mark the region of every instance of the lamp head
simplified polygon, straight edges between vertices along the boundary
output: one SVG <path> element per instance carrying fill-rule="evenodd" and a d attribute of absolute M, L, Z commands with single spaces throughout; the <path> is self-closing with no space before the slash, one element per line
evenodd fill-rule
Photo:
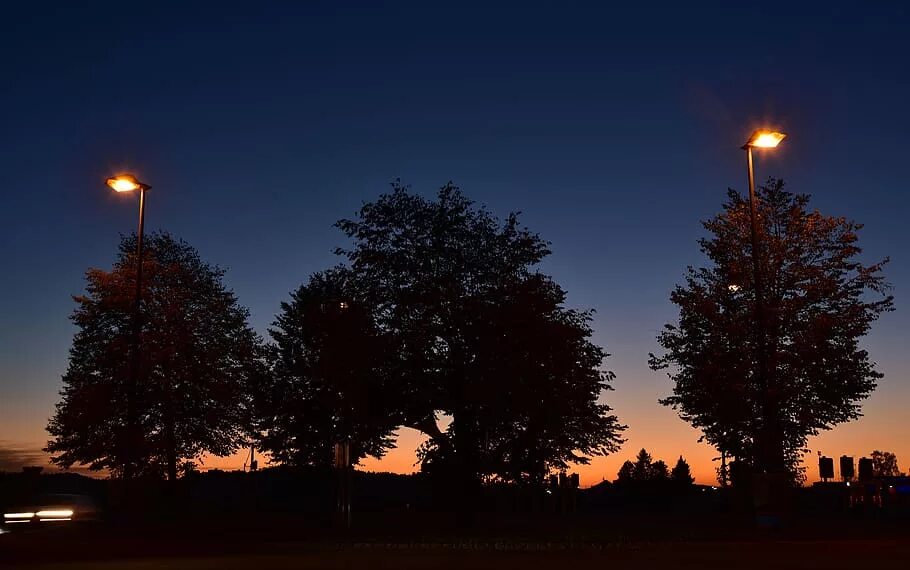
<path fill-rule="evenodd" d="M 743 147 L 744 148 L 776 148 L 787 136 L 787 134 L 781 132 L 764 129 L 760 129 L 755 131 Z"/>
<path fill-rule="evenodd" d="M 130 174 L 121 174 L 107 179 L 106 182 L 108 186 L 117 192 L 128 192 L 140 189 L 149 189 L 150 186 L 137 180 L 136 177 Z"/>

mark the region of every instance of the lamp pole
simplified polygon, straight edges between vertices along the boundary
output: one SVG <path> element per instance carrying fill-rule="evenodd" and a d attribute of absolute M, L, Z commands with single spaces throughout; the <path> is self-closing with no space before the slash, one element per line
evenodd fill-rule
<path fill-rule="evenodd" d="M 143 267 L 143 248 L 145 205 L 145 199 L 146 191 L 152 187 L 139 181 L 133 175 L 125 174 L 107 179 L 107 185 L 117 192 L 127 192 L 139 190 L 139 214 L 136 257 L 136 275 L 132 324 L 132 341 L 130 365 L 130 371 L 127 387 L 127 411 L 126 444 L 124 450 L 124 468 L 123 475 L 124 479 L 129 480 L 135 476 L 135 450 L 141 440 L 136 420 L 136 398 L 141 368 L 141 330 L 142 326 L 141 311 Z"/>
<path fill-rule="evenodd" d="M 752 148 L 775 148 L 787 135 L 783 133 L 760 130 L 755 132 L 749 140 L 742 148 L 746 151 L 751 233 L 751 258 L 755 299 L 754 308 L 755 331 L 757 348 L 757 378 L 760 391 L 763 395 L 761 406 L 762 422 L 759 441 L 755 442 L 754 461 L 761 472 L 779 472 L 783 467 L 780 446 L 777 435 L 776 422 L 771 420 L 777 409 L 771 400 L 774 390 L 772 379 L 768 372 L 767 363 L 767 342 L 765 326 L 764 289 L 760 264 L 760 252 L 758 206 L 755 190 L 753 158 Z"/>
<path fill-rule="evenodd" d="M 141 364 L 141 358 L 142 344 L 141 340 L 142 318 L 141 308 L 143 268 L 143 246 L 146 185 L 141 185 L 139 189 L 139 217 L 137 237 L 136 268 L 136 279 L 134 301 L 133 330 L 133 346 L 130 367 L 131 371 L 128 388 L 127 416 L 128 420 L 128 462 L 124 474 L 125 478 L 129 479 L 135 476 L 135 452 L 141 438 L 136 419 L 136 402 Z"/>
<path fill-rule="evenodd" d="M 751 255 L 752 273 L 755 298 L 754 303 L 754 309 L 755 331 L 758 351 L 757 356 L 758 363 L 757 376 L 760 392 L 764 395 L 762 401 L 762 435 L 757 449 L 756 466 L 763 470 L 769 468 L 770 452 L 771 443 L 768 437 L 771 408 L 769 400 L 770 385 L 767 374 L 766 339 L 764 323 L 764 294 L 760 268 L 760 260 L 757 211 L 757 200 L 755 194 L 753 158 L 751 145 L 745 145 L 747 159 L 751 236 Z"/>

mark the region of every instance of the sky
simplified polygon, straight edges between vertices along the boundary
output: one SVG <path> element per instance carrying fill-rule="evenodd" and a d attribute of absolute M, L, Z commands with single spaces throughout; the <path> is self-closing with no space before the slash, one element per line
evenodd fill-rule
<path fill-rule="evenodd" d="M 541 267 L 567 289 L 572 307 L 595 309 L 595 340 L 612 355 L 604 366 L 616 373 L 615 390 L 603 396 L 629 428 L 622 451 L 579 468 L 583 486 L 614 478 L 620 464 L 642 447 L 671 464 L 683 454 L 701 483 L 713 481 L 716 453 L 672 411 L 656 403 L 673 388 L 665 373 L 648 370 L 647 353 L 660 350 L 654 337 L 677 315 L 667 296 L 688 265 L 704 263 L 695 241 L 704 234 L 700 221 L 718 212 L 728 186 L 742 190 L 747 182 L 742 144 L 757 126 L 779 127 L 791 135 L 776 151 L 756 155 L 756 177 L 784 177 L 792 191 L 813 194 L 813 207 L 865 223 L 860 239 L 866 262 L 891 256 L 886 271 L 898 308 L 878 321 L 863 342 L 885 378 L 864 405 L 865 417 L 810 440 L 811 454 L 864 456 L 874 449 L 892 450 L 910 468 L 910 446 L 903 428 L 910 396 L 907 313 L 903 302 L 910 278 L 906 158 L 910 153 L 910 76 L 907 65 L 908 9 L 899 3 L 653 2 L 617 7 L 605 2 L 188 2 L 8 2 L 0 13 L 0 469 L 39 462 L 75 328 L 68 319 L 89 267 L 110 268 L 120 235 L 136 227 L 136 196 L 112 194 L 103 184 L 107 175 L 129 170 L 149 184 L 146 228 L 167 230 L 193 244 L 205 259 L 227 268 L 226 282 L 250 310 L 252 326 L 265 335 L 281 302 L 313 272 L 336 263 L 332 250 L 346 241 L 332 224 L 382 193 L 396 177 L 427 196 L 449 180 L 500 216 L 518 209 L 525 224 L 551 242 L 553 253 Z M 364 468 L 412 472 L 416 433 L 401 430 L 398 450 Z M 242 457 L 206 461 L 206 466 L 241 467 Z M 818 477 L 810 459 L 809 479 Z"/>

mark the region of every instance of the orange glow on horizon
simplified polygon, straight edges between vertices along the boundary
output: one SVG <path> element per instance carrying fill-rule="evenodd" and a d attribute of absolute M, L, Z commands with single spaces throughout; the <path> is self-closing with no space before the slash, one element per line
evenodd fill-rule
<path fill-rule="evenodd" d="M 630 373 L 617 377 L 617 391 L 610 393 L 611 405 L 619 412 L 621 420 L 630 426 L 624 436 L 627 440 L 620 451 L 605 457 L 595 457 L 588 465 L 572 467 L 570 471 L 579 473 L 582 487 L 590 487 L 604 480 L 613 481 L 623 461 L 633 460 L 639 449 L 645 447 L 655 460 L 662 459 L 671 469 L 680 455 L 685 458 L 697 483 L 709 485 L 716 484 L 717 451 L 708 445 L 697 441 L 701 433 L 679 419 L 673 411 L 658 405 L 655 400 L 669 391 L 669 381 L 650 372 L 640 375 Z M 910 385 L 901 373 L 889 374 L 891 367 L 886 365 L 884 371 L 890 380 L 872 395 L 863 406 L 864 417 L 836 427 L 810 439 L 807 447 L 811 450 L 804 458 L 808 485 L 819 480 L 817 452 L 836 459 L 842 455 L 867 458 L 875 448 L 897 454 L 900 469 L 905 473 L 910 467 L 910 445 L 900 430 L 895 429 L 895 422 L 905 414 L 905 386 Z M 418 472 L 421 468 L 416 463 L 416 449 L 427 436 L 408 428 L 398 430 L 397 447 L 389 451 L 381 460 L 368 457 L 357 466 L 358 470 L 407 474 Z M 43 438 L 43 424 L 27 422 L 36 414 L 23 414 L 20 420 L 10 423 L 6 444 L 28 458 L 21 465 L 43 465 L 46 472 L 58 472 L 58 468 L 47 463 L 47 456 L 39 452 L 46 442 Z M 221 469 L 227 471 L 242 470 L 250 449 L 245 448 L 228 457 L 205 456 L 199 470 Z M 82 466 L 76 466 L 72 471 L 92 477 L 107 477 L 107 472 L 90 472 Z M 269 467 L 268 455 L 256 450 L 260 468 Z M 9 463 L 0 470 L 19 471 L 22 466 Z"/>

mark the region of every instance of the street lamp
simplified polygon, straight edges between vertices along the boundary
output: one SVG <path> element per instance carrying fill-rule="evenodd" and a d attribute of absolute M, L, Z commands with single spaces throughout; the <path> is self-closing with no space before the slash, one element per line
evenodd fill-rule
<path fill-rule="evenodd" d="M 136 268 L 136 280 L 135 289 L 132 339 L 133 343 L 127 391 L 127 435 L 126 458 L 124 470 L 124 479 L 131 479 L 133 475 L 132 453 L 135 446 L 138 442 L 138 431 L 135 419 L 135 403 L 141 359 L 141 298 L 143 265 L 142 261 L 145 205 L 145 193 L 152 187 L 139 181 L 132 174 L 120 174 L 106 180 L 107 185 L 116 192 L 121 193 L 139 190 L 139 217 L 137 239 Z"/>
<path fill-rule="evenodd" d="M 751 231 L 751 252 L 755 301 L 754 308 L 758 349 L 758 378 L 760 386 L 765 394 L 763 414 L 763 449 L 758 450 L 762 455 L 763 468 L 768 470 L 772 452 L 768 434 L 770 427 L 768 420 L 774 407 L 767 400 L 771 391 L 766 363 L 767 362 L 764 317 L 764 292 L 761 278 L 759 248 L 757 202 L 755 190 L 752 149 L 774 149 L 788 136 L 781 132 L 761 129 L 755 131 L 749 139 L 741 148 L 746 151 L 747 161 Z M 774 469 L 782 466 L 773 465 Z"/>
<path fill-rule="evenodd" d="M 761 129 L 755 131 L 750 138 L 741 148 L 745 150 L 747 155 L 747 161 L 750 209 L 752 233 L 753 263 L 753 268 L 757 273 L 757 204 L 755 193 L 754 174 L 752 152 L 752 148 L 767 149 L 772 149 L 777 147 L 787 136 L 785 133 Z"/>
<path fill-rule="evenodd" d="M 121 174 L 107 179 L 106 182 L 108 186 L 116 192 L 121 193 L 129 192 L 139 190 L 139 217 L 137 241 L 137 260 L 136 301 L 137 312 L 141 296 L 142 262 L 144 221 L 145 203 L 145 194 L 152 186 L 138 181 L 135 176 L 128 174 Z"/>
<path fill-rule="evenodd" d="M 776 148 L 787 136 L 786 134 L 778 131 L 760 130 L 756 130 L 753 134 L 745 146 L 749 147 L 766 148 Z"/>

